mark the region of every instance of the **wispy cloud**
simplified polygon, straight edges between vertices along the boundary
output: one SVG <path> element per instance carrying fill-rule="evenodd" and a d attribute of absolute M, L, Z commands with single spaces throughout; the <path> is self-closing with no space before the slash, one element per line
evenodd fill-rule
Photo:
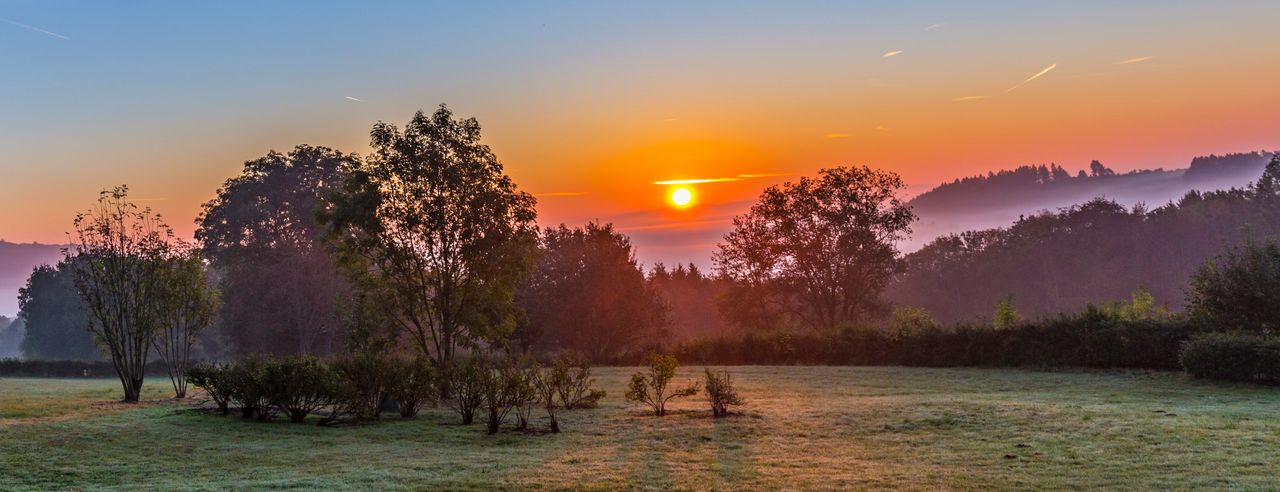
<path fill-rule="evenodd" d="M 1012 91 L 1046 74 L 1056 68 L 1056 63 L 1054 63 L 1028 78 L 1021 82 L 1013 86 L 1006 90 L 1006 92 Z"/>
<path fill-rule="evenodd" d="M 345 99 L 358 102 L 363 102 L 362 99 L 360 99 L 350 96 L 344 96 Z"/>
<path fill-rule="evenodd" d="M 738 181 L 742 178 L 732 177 L 734 178 L 707 178 L 685 179 L 671 180 L 653 181 L 652 183 L 656 185 L 672 185 L 695 184 Z"/>
<path fill-rule="evenodd" d="M 25 24 L 8 19 L 0 18 L 0 22 L 8 23 L 8 24 L 42 34 L 65 40 L 69 40 L 72 39 L 64 35 Z"/>
<path fill-rule="evenodd" d="M 1117 65 L 1125 65 L 1139 63 L 1151 60 L 1154 56 L 1143 56 L 1120 61 L 1115 63 Z"/>
<path fill-rule="evenodd" d="M 990 96 L 982 95 L 973 95 L 971 96 L 964 96 L 951 99 L 956 102 L 965 101 L 970 101 L 986 99 Z"/>
<path fill-rule="evenodd" d="M 844 133 L 831 133 L 825 135 L 824 138 L 831 139 L 842 139 L 850 137 L 850 134 Z"/>
<path fill-rule="evenodd" d="M 878 125 L 874 128 L 878 131 L 886 132 L 891 130 L 893 129 L 884 125 Z"/>
<path fill-rule="evenodd" d="M 947 25 L 950 22 L 938 22 L 940 23 L 935 23 L 928 26 L 923 30 L 927 31 L 931 31 Z"/>
<path fill-rule="evenodd" d="M 680 179 L 670 180 L 653 181 L 652 184 L 659 185 L 679 185 L 730 182 L 770 177 L 788 176 L 793 173 L 752 173 L 750 174 L 739 174 L 735 177 L 707 178 Z"/>
<path fill-rule="evenodd" d="M 533 196 L 536 197 L 567 197 L 580 196 L 587 195 L 587 192 L 547 192 L 543 193 L 534 193 Z"/>
<path fill-rule="evenodd" d="M 893 57 L 902 53 L 903 53 L 903 50 L 896 50 L 894 51 L 890 51 L 883 54 L 883 58 L 888 58 Z"/>

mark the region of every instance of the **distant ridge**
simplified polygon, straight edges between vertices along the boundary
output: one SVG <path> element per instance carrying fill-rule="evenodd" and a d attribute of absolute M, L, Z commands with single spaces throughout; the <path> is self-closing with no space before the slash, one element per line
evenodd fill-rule
<path fill-rule="evenodd" d="M 20 244 L 0 240 L 0 315 L 13 316 L 18 312 L 18 304 L 17 300 L 18 290 L 24 286 L 33 269 L 37 266 L 47 264 L 55 264 L 62 258 L 62 245 L 54 245 L 35 243 Z"/>
<path fill-rule="evenodd" d="M 1154 207 L 1176 200 L 1192 190 L 1208 191 L 1244 186 L 1256 179 L 1274 153 L 1262 151 L 1195 157 L 1187 168 L 1170 170 L 1160 169 L 1116 173 L 1095 159 L 1088 169 L 1073 173 L 1055 164 L 1022 167 L 954 180 L 915 197 L 909 203 L 920 218 L 913 228 L 913 238 L 903 248 L 909 252 L 942 235 L 970 230 L 1007 226 L 1020 217 L 1044 210 L 1055 210 L 1102 197 L 1130 206 L 1142 203 Z"/>

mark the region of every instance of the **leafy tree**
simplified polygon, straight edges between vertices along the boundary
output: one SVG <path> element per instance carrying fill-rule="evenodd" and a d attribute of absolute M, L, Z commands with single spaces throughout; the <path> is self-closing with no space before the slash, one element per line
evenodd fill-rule
<path fill-rule="evenodd" d="M 1273 241 L 1259 242 L 1248 238 L 1243 245 L 1229 248 L 1221 255 L 1207 261 L 1191 279 L 1187 294 L 1188 310 L 1193 319 L 1220 330 L 1241 330 L 1273 334 L 1280 325 L 1280 245 Z"/>
<path fill-rule="evenodd" d="M 613 229 L 612 225 L 602 225 L 592 222 L 581 228 L 548 228 L 543 232 L 535 268 L 522 284 L 518 299 L 527 316 L 516 336 L 526 345 L 549 352 L 566 349 L 587 353 L 593 361 L 605 361 L 644 342 L 655 340 L 667 325 L 667 307 L 660 296 L 646 283 L 643 273 L 637 265 L 629 239 Z"/>
<path fill-rule="evenodd" d="M 162 295 L 165 278 L 162 272 L 170 251 L 169 241 L 173 236 L 172 231 L 149 209 L 140 209 L 127 199 L 127 187 L 122 186 L 101 193 L 96 208 L 77 214 L 74 221 L 75 235 L 68 253 L 68 262 L 73 258 L 76 288 L 90 315 L 88 328 L 106 348 L 123 387 L 125 402 L 137 403 L 144 378 L 151 339 L 161 323 L 160 310 L 155 309 L 154 300 Z"/>
<path fill-rule="evenodd" d="M 861 167 L 841 167 L 822 170 L 817 178 L 803 178 L 798 182 L 767 188 L 748 213 L 734 218 L 734 230 L 726 236 L 713 258 L 720 273 L 751 289 L 764 289 L 768 301 L 787 310 L 810 327 L 830 331 L 842 325 L 858 321 L 882 308 L 881 293 L 890 279 L 905 268 L 894 243 L 908 235 L 915 214 L 897 197 L 905 184 L 897 174 Z"/>
<path fill-rule="evenodd" d="M 152 301 L 159 313 L 158 326 L 151 340 L 152 347 L 165 363 L 177 398 L 185 398 L 187 390 L 187 381 L 184 376 L 191 365 L 192 349 L 200 334 L 210 325 L 219 301 L 217 292 L 208 283 L 202 259 L 196 249 L 187 249 L 167 259 L 158 274 L 162 276 L 159 290 Z"/>
<path fill-rule="evenodd" d="M 940 324 L 934 319 L 924 309 L 916 307 L 896 307 L 892 313 L 889 326 L 890 333 L 896 338 L 900 340 L 939 328 Z"/>
<path fill-rule="evenodd" d="M 457 120 L 443 104 L 432 116 L 418 112 L 403 130 L 381 121 L 371 130 L 373 154 L 365 164 L 356 167 L 323 214 L 359 287 L 383 299 L 391 315 L 417 348 L 441 367 L 449 365 L 458 347 L 505 340 L 514 326 L 513 291 L 517 280 L 528 270 L 536 236 L 534 197 L 518 190 L 488 146 L 481 143 L 480 125 L 475 119 Z"/>
<path fill-rule="evenodd" d="M 300 353 L 329 354 L 340 350 L 345 335 L 340 317 L 351 294 L 349 284 L 337 267 L 334 251 L 325 241 L 326 229 L 318 224 L 315 213 L 324 196 L 337 191 L 347 173 L 359 163 L 359 157 L 323 147 L 300 145 L 287 154 L 272 151 L 263 157 L 245 162 L 242 174 L 226 181 L 215 198 L 205 205 L 195 234 L 217 277 L 223 300 L 219 310 L 219 328 L 240 353 Z"/>
<path fill-rule="evenodd" d="M 1000 330 L 1009 329 L 1013 328 L 1022 321 L 1022 317 L 1013 306 L 1012 296 L 1003 299 L 996 303 L 992 320 L 992 324 L 995 329 Z"/>
<path fill-rule="evenodd" d="M 633 374 L 630 381 L 626 400 L 647 405 L 651 408 L 656 416 L 666 416 L 666 405 L 671 399 L 691 396 L 698 393 L 699 389 L 697 382 L 688 386 L 668 391 L 668 387 L 675 374 L 678 363 L 675 357 L 668 355 L 661 355 L 655 354 L 650 357 L 648 372 L 643 371 Z"/>
<path fill-rule="evenodd" d="M 33 270 L 25 286 L 19 292 L 19 319 L 26 324 L 20 347 L 25 358 L 39 360 L 73 360 L 94 361 L 103 359 L 103 351 L 90 331 L 86 329 L 89 325 L 88 313 L 76 289 L 74 269 L 70 262 L 64 261 L 55 266 L 39 266 Z"/>
<path fill-rule="evenodd" d="M 721 417 L 727 415 L 729 406 L 739 406 L 744 403 L 743 399 L 738 395 L 727 370 L 720 374 L 715 373 L 709 368 L 705 368 L 705 387 L 714 417 Z"/>

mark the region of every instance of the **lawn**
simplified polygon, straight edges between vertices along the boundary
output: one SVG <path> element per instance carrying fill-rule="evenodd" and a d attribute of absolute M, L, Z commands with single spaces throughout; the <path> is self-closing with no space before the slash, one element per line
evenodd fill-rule
<path fill-rule="evenodd" d="M 561 434 L 485 433 L 483 424 L 462 427 L 447 409 L 433 409 L 411 422 L 392 417 L 376 423 L 332 428 L 296 424 L 250 422 L 193 411 L 191 402 L 154 401 L 133 407 L 108 402 L 120 394 L 115 380 L 0 379 L 0 490 L 25 489 L 324 489 L 724 489 L 947 488 L 1280 489 L 1280 389 L 1200 382 L 1172 373 L 1097 373 L 967 369 L 742 367 L 731 369 L 747 403 L 736 416 L 713 420 L 702 396 L 675 403 L 675 413 L 662 418 L 647 416 L 622 400 L 628 368 L 597 368 L 600 386 L 609 392 L 601 408 L 563 413 Z M 144 397 L 162 398 L 169 382 L 154 378 Z M 678 377 L 692 379 L 701 368 L 682 368 Z"/>

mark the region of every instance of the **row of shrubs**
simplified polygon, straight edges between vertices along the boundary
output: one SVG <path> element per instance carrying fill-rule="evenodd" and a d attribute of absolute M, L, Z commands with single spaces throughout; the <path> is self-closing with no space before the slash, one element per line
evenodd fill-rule
<path fill-rule="evenodd" d="M 1183 368 L 1193 376 L 1202 378 L 1270 384 L 1280 384 L 1280 337 L 1243 333 L 1207 333 L 1189 340 L 1182 349 L 1180 357 Z"/>
<path fill-rule="evenodd" d="M 834 334 L 804 334 L 787 332 L 716 337 L 685 342 L 672 347 L 671 352 L 681 360 L 697 364 L 738 365 L 892 365 L 938 367 L 1068 367 L 1178 370 L 1180 346 L 1199 330 L 1183 320 L 1120 320 L 1099 314 L 1084 314 L 1018 324 L 1000 330 L 987 325 L 933 326 L 902 332 L 865 328 L 849 328 Z M 636 363 L 640 357 L 632 356 L 626 363 Z"/>
<path fill-rule="evenodd" d="M 117 374 L 111 362 L 107 361 L 32 360 L 12 358 L 0 358 L 0 376 L 5 377 L 69 378 L 116 378 Z M 146 376 L 167 376 L 167 370 L 161 361 L 155 361 L 145 366 Z"/>
<path fill-rule="evenodd" d="M 526 430 L 535 407 L 546 412 L 551 432 L 560 431 L 556 415 L 557 409 L 593 408 L 606 393 L 592 388 L 594 382 L 587 359 L 572 355 L 561 355 L 545 367 L 530 358 L 506 357 L 468 357 L 440 369 L 425 359 L 388 356 L 363 356 L 324 360 L 311 356 L 295 356 L 279 359 L 248 357 L 224 365 L 202 364 L 191 368 L 186 375 L 189 382 L 204 391 L 223 415 L 237 411 L 242 418 L 266 421 L 282 415 L 292 422 L 304 422 L 308 416 L 316 416 L 320 425 L 359 419 L 379 419 L 385 411 L 393 411 L 407 419 L 414 418 L 422 408 L 444 403 L 458 413 L 463 424 L 470 425 L 481 411 L 486 415 L 489 433 L 496 433 L 511 415 L 515 416 L 517 430 Z"/>

